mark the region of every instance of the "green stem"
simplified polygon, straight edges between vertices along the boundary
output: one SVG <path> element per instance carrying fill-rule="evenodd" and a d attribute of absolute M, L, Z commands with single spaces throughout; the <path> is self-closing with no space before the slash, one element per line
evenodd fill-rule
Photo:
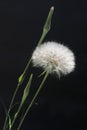
<path fill-rule="evenodd" d="M 39 93 L 45 82 L 47 78 L 49 73 L 47 71 L 42 81 L 35 94 L 31 102 L 25 112 L 21 120 L 17 129 L 18 130 L 20 130 L 20 128 L 25 118 L 33 104 Z"/>
<path fill-rule="evenodd" d="M 12 129 L 15 122 L 18 116 L 21 109 L 22 108 L 19 108 L 11 124 L 11 129 Z"/>
<path fill-rule="evenodd" d="M 37 45 L 38 46 L 42 43 L 46 35 L 46 34 L 47 33 L 43 32 L 39 41 Z"/>
<path fill-rule="evenodd" d="M 13 95 L 10 105 L 8 112 L 8 114 L 11 110 L 13 103 L 14 99 L 19 88 L 20 84 L 18 84 Z"/>
<path fill-rule="evenodd" d="M 7 123 L 8 117 L 7 115 L 4 123 L 4 125 L 3 130 L 6 130 L 7 128 Z"/>
<path fill-rule="evenodd" d="M 8 116 L 12 108 L 13 103 L 18 90 L 20 86 L 23 82 L 25 78 L 28 71 L 29 66 L 31 62 L 31 57 L 27 64 L 22 74 L 19 78 L 18 80 L 18 84 L 14 93 L 10 104 L 9 109 L 7 113 L 7 114 L 4 125 L 3 130 L 6 130 L 6 128 L 8 121 L 7 123 L 8 117 Z M 54 7 L 50 7 L 52 8 L 50 10 L 47 18 L 45 24 L 43 28 L 43 31 L 40 39 L 37 45 L 37 46 L 41 44 L 44 39 L 46 35 L 49 31 L 51 27 L 51 21 L 54 9 Z"/>
<path fill-rule="evenodd" d="M 11 110 L 13 103 L 15 97 L 20 85 L 18 84 L 13 95 L 9 108 L 7 113 L 4 125 L 3 130 L 6 130 L 7 126 L 7 121 L 9 117 L 9 114 Z"/>
<path fill-rule="evenodd" d="M 48 32 L 50 31 L 51 27 L 51 22 L 54 10 L 54 9 L 53 5 L 50 9 L 50 10 L 45 23 L 43 27 L 43 31 L 39 41 L 36 47 L 40 45 L 43 41 Z M 31 62 L 31 57 L 27 64 L 25 68 L 23 73 L 22 74 L 22 79 L 23 81 L 25 77 L 28 70 L 29 66 Z"/>
<path fill-rule="evenodd" d="M 11 130 L 13 126 L 22 108 L 29 94 L 32 81 L 33 77 L 33 73 L 32 72 L 29 78 L 28 82 L 24 90 L 23 95 L 21 99 L 21 101 L 18 109 L 14 116 L 13 121 L 11 123 Z"/>

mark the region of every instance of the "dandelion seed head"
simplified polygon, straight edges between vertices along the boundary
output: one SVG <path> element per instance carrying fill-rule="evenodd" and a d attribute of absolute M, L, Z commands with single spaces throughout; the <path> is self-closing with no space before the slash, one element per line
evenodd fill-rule
<path fill-rule="evenodd" d="M 59 74 L 60 73 L 65 75 L 73 71 L 75 67 L 75 57 L 73 52 L 67 47 L 59 43 L 57 43 L 52 41 L 50 42 L 46 42 L 37 47 L 36 48 L 33 53 L 32 56 L 32 61 L 33 65 L 37 67 L 41 67 L 47 71 L 49 71 L 49 73 L 56 73 L 58 76 Z"/>

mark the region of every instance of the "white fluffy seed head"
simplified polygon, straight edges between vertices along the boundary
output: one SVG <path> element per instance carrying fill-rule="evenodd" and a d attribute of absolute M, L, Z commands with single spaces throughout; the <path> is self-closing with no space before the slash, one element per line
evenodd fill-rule
<path fill-rule="evenodd" d="M 50 41 L 52 42 L 48 42 L 44 43 L 37 47 L 36 48 L 33 53 L 32 56 L 32 61 L 33 65 L 37 67 L 41 67 L 47 71 L 49 71 L 49 73 L 56 73 L 58 76 L 60 73 L 65 75 L 73 71 L 75 67 L 75 57 L 72 51 L 67 47 L 59 43 L 54 42 Z"/>

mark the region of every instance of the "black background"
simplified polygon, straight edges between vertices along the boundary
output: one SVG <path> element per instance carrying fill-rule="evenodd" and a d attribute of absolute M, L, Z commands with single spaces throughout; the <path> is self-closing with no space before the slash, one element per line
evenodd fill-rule
<path fill-rule="evenodd" d="M 32 108 L 30 112 L 27 116 L 21 130 L 27 129 L 34 130 L 49 130 L 47 129 L 54 130 L 87 130 L 87 87 L 86 83 L 87 79 L 87 25 L 87 0 L 65 0 L 67 1 L 59 0 L 20 0 L 11 1 L 5 0 L 0 0 L 0 98 L 1 102 L 0 109 L 0 130 L 2 127 L 5 115 L 3 110 L 2 103 L 4 102 L 8 108 L 13 92 L 17 84 L 17 79 L 24 69 L 41 35 L 43 26 L 51 6 L 55 6 L 55 9 L 52 21 L 52 26 L 51 30 L 46 37 L 44 41 L 52 40 L 57 41 L 63 43 L 68 46 L 74 51 L 76 58 L 76 68 L 74 72 L 70 74 L 65 77 L 63 77 L 59 80 L 53 76 L 49 76 L 49 77 L 42 91 L 41 92 L 36 104 Z M 39 70 L 35 70 L 37 74 Z"/>

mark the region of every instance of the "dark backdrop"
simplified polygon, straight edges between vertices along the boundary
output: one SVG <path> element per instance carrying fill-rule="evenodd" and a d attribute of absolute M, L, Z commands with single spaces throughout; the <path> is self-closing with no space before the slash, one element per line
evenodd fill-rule
<path fill-rule="evenodd" d="M 0 107 L 0 130 L 3 123 L 5 114 L 4 113 L 2 104 L 5 103 L 7 107 L 8 107 L 12 94 L 17 84 L 17 79 L 24 69 L 41 35 L 42 29 L 43 26 L 48 13 L 51 6 L 54 5 L 55 9 L 52 21 L 52 26 L 51 30 L 46 37 L 44 41 L 53 40 L 63 43 L 71 48 L 75 52 L 76 60 L 76 68 L 74 72 L 66 76 L 61 78 L 60 81 L 56 78 L 52 76 L 49 77 L 37 101 L 33 106 L 25 121 L 21 130 L 27 129 L 38 130 L 49 130 L 47 129 L 54 130 L 87 130 L 87 87 L 86 83 L 87 79 L 87 25 L 87 0 L 65 0 L 67 1 L 59 0 L 19 0 L 12 1 L 6 0 L 0 0 L 0 98 L 1 102 Z M 39 70 L 35 70 L 37 74 Z"/>

